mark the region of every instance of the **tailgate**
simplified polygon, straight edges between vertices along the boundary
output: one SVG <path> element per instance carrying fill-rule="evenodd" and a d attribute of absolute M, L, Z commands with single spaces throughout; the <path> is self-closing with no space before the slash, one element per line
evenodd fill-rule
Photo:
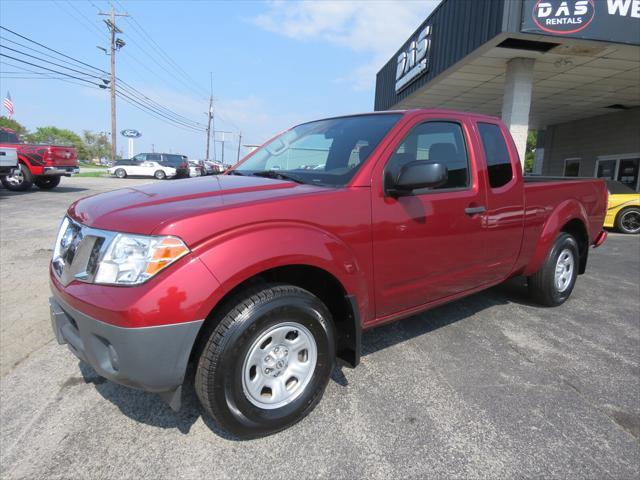
<path fill-rule="evenodd" d="M 0 147 L 0 167 L 17 167 L 18 161 L 17 152 L 15 148 L 5 147 Z"/>
<path fill-rule="evenodd" d="M 54 166 L 77 166 L 77 154 L 75 148 L 71 147 L 55 146 L 50 146 L 50 164 Z"/>

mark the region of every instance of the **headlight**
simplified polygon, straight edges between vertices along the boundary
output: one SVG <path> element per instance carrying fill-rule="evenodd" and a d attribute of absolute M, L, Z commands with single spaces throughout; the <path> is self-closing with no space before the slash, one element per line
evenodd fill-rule
<path fill-rule="evenodd" d="M 125 234 L 117 234 L 110 244 L 99 262 L 94 282 L 104 284 L 114 284 L 133 285 L 142 283 L 150 278 L 189 252 L 188 248 L 179 238 L 171 236 L 149 236 Z"/>

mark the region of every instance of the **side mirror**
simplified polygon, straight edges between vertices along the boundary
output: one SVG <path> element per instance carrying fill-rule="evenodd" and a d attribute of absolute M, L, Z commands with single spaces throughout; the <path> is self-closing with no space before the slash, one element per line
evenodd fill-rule
<path fill-rule="evenodd" d="M 391 179 L 386 186 L 386 193 L 392 196 L 400 196 L 410 194 L 413 190 L 425 188 L 435 188 L 446 183 L 448 179 L 448 168 L 441 163 L 437 163 L 425 161 L 413 161 L 403 166 L 395 179 Z"/>

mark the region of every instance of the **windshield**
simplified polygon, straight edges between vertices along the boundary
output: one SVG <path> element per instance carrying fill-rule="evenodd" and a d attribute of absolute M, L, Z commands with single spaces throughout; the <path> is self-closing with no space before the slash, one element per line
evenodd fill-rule
<path fill-rule="evenodd" d="M 299 125 L 277 137 L 259 149 L 231 173 L 249 175 L 257 174 L 264 176 L 264 172 L 273 172 L 273 177 L 280 173 L 284 179 L 289 174 L 301 183 L 306 183 L 329 186 L 343 186 L 348 183 L 382 139 L 397 122 L 402 114 L 371 114 L 322 120 Z"/>

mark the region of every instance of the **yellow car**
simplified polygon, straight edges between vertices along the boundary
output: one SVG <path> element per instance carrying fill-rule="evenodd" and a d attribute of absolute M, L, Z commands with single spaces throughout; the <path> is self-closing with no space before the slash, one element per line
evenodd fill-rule
<path fill-rule="evenodd" d="M 604 223 L 604 227 L 617 228 L 620 232 L 630 234 L 636 234 L 640 233 L 640 194 L 621 182 L 613 181 L 606 181 L 609 193 L 608 208 Z"/>

